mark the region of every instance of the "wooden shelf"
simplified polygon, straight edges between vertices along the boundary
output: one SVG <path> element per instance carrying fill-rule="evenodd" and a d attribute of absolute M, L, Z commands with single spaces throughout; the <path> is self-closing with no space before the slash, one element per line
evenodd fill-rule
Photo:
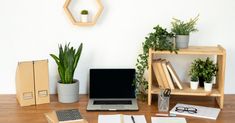
<path fill-rule="evenodd" d="M 98 7 L 98 11 L 95 15 L 91 22 L 85 22 L 85 23 L 77 21 L 74 17 L 69 8 L 69 6 L 71 2 L 71 0 L 66 0 L 65 4 L 64 5 L 64 10 L 67 15 L 72 23 L 75 25 L 80 26 L 90 26 L 95 25 L 104 8 L 100 0 L 95 0 L 97 3 Z"/>
<path fill-rule="evenodd" d="M 192 96 L 210 96 L 217 97 L 221 96 L 221 95 L 218 89 L 214 88 L 213 88 L 211 92 L 207 92 L 203 90 L 205 89 L 200 87 L 196 90 L 192 90 L 190 87 L 189 83 L 181 83 L 183 87 L 183 89 L 182 90 L 178 89 L 176 89 L 172 90 L 171 94 L 173 95 L 177 95 Z M 158 87 L 154 86 L 152 86 L 151 93 L 154 94 L 159 94 L 160 90 Z"/>
<path fill-rule="evenodd" d="M 226 51 L 222 46 L 218 45 L 219 46 L 189 46 L 189 47 L 185 49 L 179 49 L 181 50 L 177 51 L 177 54 L 186 55 L 216 55 L 218 67 L 218 71 L 216 77 L 216 84 L 211 92 L 207 92 L 202 88 L 200 88 L 196 90 L 191 90 L 188 84 L 182 83 L 183 87 L 182 91 L 178 89 L 172 90 L 172 94 L 174 95 L 191 96 L 210 96 L 215 97 L 221 109 L 223 108 L 224 100 L 224 85 L 225 73 L 226 55 Z M 161 55 L 176 55 L 176 53 L 175 52 L 165 51 L 155 51 L 151 49 L 149 49 L 148 70 L 148 104 L 151 105 L 152 99 L 152 94 L 158 94 L 160 91 L 160 89 L 154 85 L 153 78 L 154 72 L 153 74 L 152 64 L 154 56 Z"/>
<path fill-rule="evenodd" d="M 225 51 L 224 47 L 223 49 L 219 44 L 217 47 L 213 46 L 190 46 L 186 49 L 181 49 L 178 51 L 177 52 L 178 54 L 189 55 L 187 54 L 203 55 L 223 55 Z M 154 51 L 151 53 L 160 54 L 175 54 L 175 52 L 165 51 Z"/>

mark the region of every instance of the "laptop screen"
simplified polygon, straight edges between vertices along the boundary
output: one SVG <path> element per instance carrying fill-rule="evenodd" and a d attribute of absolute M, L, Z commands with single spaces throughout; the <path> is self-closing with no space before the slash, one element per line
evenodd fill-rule
<path fill-rule="evenodd" d="M 133 84 L 133 82 L 135 78 L 135 69 L 90 69 L 90 98 L 135 98 L 135 88 Z"/>

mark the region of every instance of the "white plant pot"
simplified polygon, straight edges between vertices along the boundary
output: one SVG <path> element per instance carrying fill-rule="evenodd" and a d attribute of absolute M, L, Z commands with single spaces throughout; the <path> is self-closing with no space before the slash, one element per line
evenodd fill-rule
<path fill-rule="evenodd" d="M 208 83 L 204 82 L 204 90 L 207 91 L 211 91 L 212 89 L 212 83 Z"/>
<path fill-rule="evenodd" d="M 199 83 L 199 81 L 190 81 L 190 88 L 193 90 L 197 90 Z"/>
<path fill-rule="evenodd" d="M 74 82 L 76 83 L 68 84 L 63 84 L 59 82 L 61 81 L 57 82 L 57 84 L 58 98 L 59 102 L 64 103 L 73 103 L 78 101 L 79 99 L 79 81 L 74 79 Z"/>
<path fill-rule="evenodd" d="M 82 15 L 81 13 L 81 22 L 88 22 L 88 15 Z"/>

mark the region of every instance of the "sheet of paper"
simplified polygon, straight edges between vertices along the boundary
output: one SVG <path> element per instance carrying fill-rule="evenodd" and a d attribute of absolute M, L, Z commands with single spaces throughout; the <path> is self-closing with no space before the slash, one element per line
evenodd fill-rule
<path fill-rule="evenodd" d="M 120 114 L 116 115 L 99 115 L 98 118 L 98 123 L 121 123 L 121 118 Z"/>
<path fill-rule="evenodd" d="M 131 120 L 131 115 L 124 115 L 118 114 L 116 115 L 99 115 L 98 118 L 98 123 L 122 123 L 122 117 L 123 119 L 123 123 L 133 123 L 132 118 Z M 136 123 L 146 123 L 146 120 L 144 115 L 133 115 L 135 122 Z"/>
<path fill-rule="evenodd" d="M 135 123 L 146 123 L 146 120 L 144 115 L 132 115 L 134 117 Z M 125 115 L 124 116 L 124 123 L 133 123 L 132 118 L 131 120 L 131 115 Z"/>
<path fill-rule="evenodd" d="M 187 123 L 185 118 L 175 117 L 151 117 L 151 123 Z"/>

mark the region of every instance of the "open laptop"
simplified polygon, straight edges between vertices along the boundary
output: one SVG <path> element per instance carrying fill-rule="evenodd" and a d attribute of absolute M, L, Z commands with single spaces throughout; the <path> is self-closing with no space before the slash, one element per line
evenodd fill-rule
<path fill-rule="evenodd" d="M 108 110 L 112 111 L 119 110 L 138 110 L 137 99 L 136 101 L 135 94 L 135 87 L 133 86 L 133 82 L 135 78 L 135 69 L 90 69 L 90 77 L 89 100 L 87 108 L 87 110 Z"/>

